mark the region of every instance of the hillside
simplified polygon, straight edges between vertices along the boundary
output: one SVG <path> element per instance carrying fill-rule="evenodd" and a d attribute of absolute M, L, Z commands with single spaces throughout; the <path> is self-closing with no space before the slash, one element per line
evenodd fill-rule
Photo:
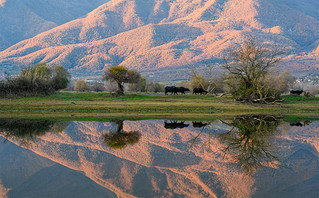
<path fill-rule="evenodd" d="M 83 16 L 105 2 L 105 0 L 61 0 L 0 0 L 0 49 L 1 51 L 21 41 L 32 37 L 38 34 Z"/>
<path fill-rule="evenodd" d="M 109 66 L 119 64 L 142 71 L 163 70 L 178 68 L 190 64 L 197 65 L 220 62 L 227 51 L 243 41 L 248 36 L 252 35 L 258 38 L 267 45 L 282 48 L 289 53 L 281 65 L 298 74 L 318 71 L 319 15 L 318 7 L 319 2 L 315 0 L 307 0 L 303 1 L 291 0 L 278 1 L 272 0 L 199 0 L 195 1 L 183 0 L 174 1 L 160 0 L 113 0 L 102 5 L 91 12 L 85 17 L 74 20 L 40 34 L 30 39 L 25 40 L 5 50 L 0 53 L 0 67 L 1 71 L 10 70 L 16 70 L 22 66 L 42 62 L 61 64 L 68 68 L 73 74 L 84 75 L 88 73 L 99 75 Z"/>

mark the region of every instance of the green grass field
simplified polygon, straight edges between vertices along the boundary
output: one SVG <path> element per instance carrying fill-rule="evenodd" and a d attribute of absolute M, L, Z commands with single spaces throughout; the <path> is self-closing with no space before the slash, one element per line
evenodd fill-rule
<path fill-rule="evenodd" d="M 59 92 L 53 95 L 40 97 L 35 97 L 16 99 L 0 99 L 0 117 L 71 117 L 75 118 L 104 117 L 122 117 L 161 118 L 173 117 L 188 118 L 211 118 L 223 116 L 232 116 L 242 114 L 278 114 L 299 117 L 319 118 L 319 98 L 310 98 L 287 96 L 282 97 L 286 101 L 281 104 L 270 105 L 250 104 L 243 104 L 235 102 L 230 96 L 223 97 L 219 97 L 199 95 L 182 95 L 146 94 L 130 94 L 120 97 L 114 97 L 107 93 L 81 93 Z"/>

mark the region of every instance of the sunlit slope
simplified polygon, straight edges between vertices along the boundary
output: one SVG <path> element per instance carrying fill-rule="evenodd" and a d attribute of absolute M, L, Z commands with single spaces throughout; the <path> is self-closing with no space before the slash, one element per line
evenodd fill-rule
<path fill-rule="evenodd" d="M 107 1 L 103 0 L 0 0 L 0 49 L 1 51 L 21 41 L 32 37 L 38 34 L 75 19 L 83 16 Z"/>
<path fill-rule="evenodd" d="M 285 49 L 289 54 L 284 61 L 294 70 L 312 71 L 317 68 L 316 63 L 319 34 L 319 21 L 318 2 L 314 0 L 297 1 L 253 0 L 199 0 L 195 1 L 183 0 L 174 1 L 154 0 L 114 0 L 104 4 L 84 17 L 62 25 L 17 44 L 0 53 L 0 64 L 2 70 L 19 66 L 37 63 L 43 61 L 51 63 L 62 64 L 73 72 L 83 72 L 87 71 L 99 73 L 109 65 L 120 64 L 143 71 L 159 68 L 183 66 L 190 64 L 208 63 L 221 60 L 227 51 L 243 41 L 246 36 L 253 35 L 270 46 L 275 46 Z M 307 66 L 307 64 L 311 66 L 310 70 Z"/>

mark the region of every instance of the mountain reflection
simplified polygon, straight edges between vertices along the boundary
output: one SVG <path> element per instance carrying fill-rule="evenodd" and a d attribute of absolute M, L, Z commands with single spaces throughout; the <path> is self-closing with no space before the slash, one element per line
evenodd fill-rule
<path fill-rule="evenodd" d="M 58 133 L 63 131 L 69 124 L 69 122 L 58 122 L 47 120 L 25 119 L 24 119 L 2 118 L 4 119 L 0 119 L 0 134 L 2 134 L 6 139 L 10 138 L 14 138 L 18 140 L 22 146 L 29 147 L 30 143 L 36 141 L 37 138 L 44 135 L 48 132 L 53 132 Z"/>
<path fill-rule="evenodd" d="M 256 170 L 268 164 L 277 164 L 279 161 L 278 157 L 273 154 L 275 150 L 273 147 L 271 140 L 273 136 L 278 132 L 277 128 L 282 120 L 279 116 L 263 115 L 244 115 L 242 116 L 238 116 L 233 119 L 233 121 L 229 122 L 222 121 L 223 123 L 232 127 L 228 132 L 219 134 L 218 135 L 219 140 L 226 146 L 222 150 L 225 154 L 225 155 L 229 154 L 233 162 L 248 173 L 252 173 Z"/>
<path fill-rule="evenodd" d="M 43 161 L 44 166 L 50 166 L 54 162 L 73 170 L 79 171 L 103 188 L 88 188 L 80 192 L 91 193 L 94 189 L 98 192 L 112 191 L 118 197 L 269 197 L 282 189 L 294 189 L 298 190 L 307 189 L 317 192 L 319 174 L 318 141 L 318 130 L 319 122 L 315 121 L 305 128 L 289 126 L 291 122 L 285 123 L 280 117 L 267 115 L 243 115 L 231 119 L 207 121 L 178 121 L 146 120 L 134 121 L 114 120 L 102 122 L 82 121 L 74 121 L 66 128 L 67 124 L 40 120 L 18 120 L 6 119 L 0 120 L 1 131 L 0 136 L 11 135 L 7 140 L 14 144 L 1 144 L 0 153 L 2 163 L 0 169 L 0 179 L 5 189 L 11 189 L 8 194 L 18 192 L 23 195 L 36 192 L 41 186 L 41 191 L 51 193 L 53 189 L 64 195 L 70 192 L 75 192 L 74 188 L 67 189 L 63 187 L 68 184 L 72 186 L 80 184 L 83 189 L 81 177 L 69 175 L 61 177 L 65 172 L 55 173 L 57 169 L 45 168 L 40 167 L 32 172 L 33 167 Z M 29 138 L 28 130 L 36 141 L 27 149 L 35 153 L 31 157 L 25 158 L 25 149 L 16 148 L 21 142 L 17 137 Z M 20 168 L 25 172 L 18 172 L 19 175 L 28 175 L 19 183 L 11 184 L 5 178 L 12 178 Z M 190 125 L 186 128 L 165 129 L 165 123 Z M 18 125 L 26 125 L 28 129 L 23 132 Z M 281 163 L 288 167 L 284 170 L 279 169 Z M 9 156 L 9 145 L 15 148 Z M 262 166 L 267 167 L 261 172 L 257 172 Z M 195 138 L 196 143 L 189 148 L 190 144 Z M 48 165 L 43 157 L 52 161 Z M 46 184 L 43 178 L 50 178 Z M 53 182 L 61 185 L 50 186 Z M 19 137 L 13 135 L 22 133 Z M 294 184 L 303 184 L 298 187 Z M 36 160 L 35 155 L 40 156 Z M 57 188 L 63 186 L 62 190 Z M 210 147 L 209 151 L 205 148 Z"/>
<path fill-rule="evenodd" d="M 109 131 L 109 132 L 102 135 L 103 141 L 103 142 L 111 148 L 117 149 L 121 149 L 126 147 L 128 145 L 133 145 L 139 142 L 141 135 L 139 131 L 131 131 L 127 132 L 123 130 L 123 124 L 124 120 L 116 120 L 113 122 L 117 125 L 117 129 L 114 131 Z"/>

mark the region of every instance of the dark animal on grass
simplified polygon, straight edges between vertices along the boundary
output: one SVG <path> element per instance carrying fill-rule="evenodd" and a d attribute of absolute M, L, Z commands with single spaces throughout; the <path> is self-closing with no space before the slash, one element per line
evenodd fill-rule
<path fill-rule="evenodd" d="M 197 122 L 198 121 L 193 121 L 192 123 L 194 128 L 201 128 L 207 125 L 207 123 Z"/>
<path fill-rule="evenodd" d="M 293 122 L 295 123 L 290 123 L 290 126 L 303 127 L 303 124 L 299 122 Z"/>
<path fill-rule="evenodd" d="M 291 90 L 290 93 L 292 95 L 299 95 L 304 92 L 303 91 L 303 90 Z"/>
<path fill-rule="evenodd" d="M 196 94 L 206 95 L 208 92 L 203 89 L 204 88 L 198 87 L 200 88 L 194 88 L 193 90 L 193 94 L 198 95 Z"/>
<path fill-rule="evenodd" d="M 174 86 L 169 86 L 165 87 L 165 94 L 166 96 L 168 92 L 169 93 L 176 95 L 177 93 L 177 88 Z"/>
<path fill-rule="evenodd" d="M 186 91 L 191 91 L 187 88 L 183 87 L 176 87 L 177 91 L 178 92 L 182 94 L 185 94 Z"/>
<path fill-rule="evenodd" d="M 189 126 L 189 124 L 185 124 L 184 121 L 179 121 L 181 122 L 177 121 L 169 121 L 171 122 L 164 121 L 164 128 L 167 129 L 174 129 L 181 128 L 185 128 Z"/>

